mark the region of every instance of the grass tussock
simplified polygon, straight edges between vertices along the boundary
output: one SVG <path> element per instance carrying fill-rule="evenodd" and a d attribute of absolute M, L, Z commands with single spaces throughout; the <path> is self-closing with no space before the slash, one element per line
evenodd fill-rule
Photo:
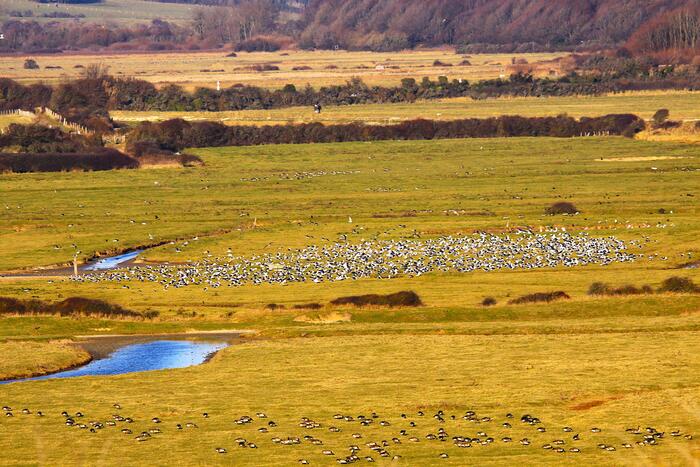
<path fill-rule="evenodd" d="M 415 307 L 423 305 L 419 295 L 412 291 L 402 291 L 400 292 L 384 295 L 374 294 L 340 297 L 331 301 L 331 305 L 351 305 L 360 307 L 365 306 L 405 307 Z"/>
<path fill-rule="evenodd" d="M 661 286 L 658 290 L 659 293 L 700 293 L 700 286 L 696 285 L 692 279 L 674 276 L 663 281 Z"/>
<path fill-rule="evenodd" d="M 497 304 L 497 300 L 493 297 L 486 297 L 482 300 L 481 305 L 486 307 L 493 306 Z"/>
<path fill-rule="evenodd" d="M 158 316 L 158 311 L 149 311 L 145 313 L 140 313 L 126 309 L 120 306 L 101 300 L 82 297 L 71 297 L 59 302 L 51 303 L 38 300 L 23 300 L 10 297 L 0 297 L 0 315 L 18 315 L 22 316 L 45 315 L 53 315 L 73 317 L 94 317 L 114 319 L 152 319 Z"/>
<path fill-rule="evenodd" d="M 588 292 L 589 295 L 598 296 L 614 296 L 637 295 L 651 294 L 654 293 L 652 287 L 648 285 L 644 285 L 641 287 L 637 287 L 633 285 L 625 285 L 617 287 L 613 287 L 605 283 L 600 282 L 596 282 L 590 285 Z"/>
<path fill-rule="evenodd" d="M 614 296 L 637 295 L 651 294 L 655 293 L 652 287 L 648 285 L 637 287 L 633 285 L 626 285 L 614 287 L 602 282 L 595 282 L 589 287 L 588 294 L 594 296 Z M 676 276 L 672 276 L 662 282 L 661 286 L 655 291 L 658 293 L 700 293 L 700 286 L 696 285 L 692 279 Z"/>
<path fill-rule="evenodd" d="M 550 215 L 564 215 L 562 214 L 572 215 L 578 213 L 579 211 L 573 203 L 567 202 L 558 202 L 553 204 L 545 209 L 545 214 Z"/>
<path fill-rule="evenodd" d="M 533 303 L 549 303 L 554 301 L 563 300 L 567 300 L 571 298 L 566 292 L 562 291 L 557 291 L 553 292 L 541 292 L 525 295 L 509 301 L 508 303 L 514 305 Z"/>

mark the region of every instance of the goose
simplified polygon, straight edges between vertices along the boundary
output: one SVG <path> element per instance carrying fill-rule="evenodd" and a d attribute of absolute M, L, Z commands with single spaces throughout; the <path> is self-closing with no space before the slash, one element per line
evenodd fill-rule
<path fill-rule="evenodd" d="M 520 440 L 520 444 L 524 446 L 527 446 L 531 444 L 531 443 L 528 438 L 524 438 Z"/>
<path fill-rule="evenodd" d="M 589 430 L 593 433 L 600 433 L 602 430 L 600 428 L 594 427 Z"/>
<path fill-rule="evenodd" d="M 309 461 L 305 459 L 299 459 L 298 462 L 303 465 L 308 465 L 309 463 Z"/>
<path fill-rule="evenodd" d="M 322 453 L 324 455 L 330 456 L 334 455 L 334 452 L 331 450 L 323 450 Z"/>
<path fill-rule="evenodd" d="M 226 454 L 227 452 L 228 451 L 224 448 L 219 447 L 215 448 L 215 451 L 220 454 Z"/>
<path fill-rule="evenodd" d="M 576 441 L 580 440 L 581 439 L 579 434 L 574 434 L 576 435 L 573 435 L 572 439 Z"/>
<path fill-rule="evenodd" d="M 443 453 L 440 454 L 439 457 L 444 459 L 449 457 L 449 455 L 448 454 L 443 452 Z"/>

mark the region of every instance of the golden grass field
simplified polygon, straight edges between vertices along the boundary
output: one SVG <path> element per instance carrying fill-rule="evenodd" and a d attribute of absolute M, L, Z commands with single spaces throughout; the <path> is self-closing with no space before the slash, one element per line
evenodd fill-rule
<path fill-rule="evenodd" d="M 83 363 L 90 359 L 90 355 L 81 349 L 64 342 L 23 342 L 7 341 L 0 344 L 0 351 L 4 355 L 2 368 L 0 372 L 0 380 L 32 376 L 38 374 L 48 373 Z"/>
<path fill-rule="evenodd" d="M 667 108 L 674 120 L 700 120 L 700 93 L 684 91 L 655 91 L 650 92 L 633 92 L 600 96 L 551 97 L 547 98 L 526 97 L 477 100 L 462 98 L 417 101 L 413 103 L 368 104 L 347 106 L 326 106 L 320 114 L 316 114 L 311 107 L 298 107 L 264 110 L 253 110 L 218 112 L 156 112 L 112 111 L 111 116 L 117 121 L 133 124 L 142 121 L 160 121 L 172 118 L 182 118 L 193 121 L 217 121 L 230 125 L 258 125 L 318 122 L 328 124 L 359 122 L 384 125 L 417 118 L 426 118 L 436 120 L 449 120 L 465 118 L 483 118 L 504 115 L 539 116 L 556 116 L 564 113 L 574 117 L 591 116 L 632 112 L 647 120 L 660 108 Z"/>
<path fill-rule="evenodd" d="M 239 83 L 279 89 L 289 82 L 299 86 L 310 84 L 315 87 L 343 83 L 353 77 L 360 77 L 369 85 L 398 85 L 402 78 L 428 76 L 434 79 L 441 75 L 472 80 L 492 78 L 510 74 L 507 68 L 515 54 L 479 54 L 470 56 L 471 66 L 460 66 L 464 56 L 455 53 L 453 49 L 426 49 L 383 53 L 368 52 L 283 50 L 278 52 L 240 52 L 236 58 L 226 57 L 227 51 L 189 53 L 151 53 L 79 55 L 61 54 L 34 57 L 42 69 L 26 71 L 23 67 L 25 56 L 7 56 L 0 61 L 0 76 L 11 78 L 23 83 L 41 82 L 54 83 L 80 75 L 82 69 L 74 66 L 101 63 L 109 66 L 111 74 L 120 77 L 134 77 L 146 80 L 158 85 L 177 84 L 191 90 L 197 87 L 215 88 L 218 80 L 224 88 Z M 517 58 L 526 59 L 539 75 L 548 73 L 549 69 L 559 70 L 558 64 L 544 63 L 566 55 L 562 53 L 545 53 L 541 54 L 517 54 Z M 248 66 L 270 64 L 280 67 L 279 71 L 260 72 L 245 70 Z M 435 59 L 454 66 L 432 66 Z M 311 70 L 292 70 L 303 66 L 311 66 Z M 62 69 L 46 69 L 45 66 L 60 66 Z M 384 70 L 377 70 L 377 66 L 383 66 Z"/>

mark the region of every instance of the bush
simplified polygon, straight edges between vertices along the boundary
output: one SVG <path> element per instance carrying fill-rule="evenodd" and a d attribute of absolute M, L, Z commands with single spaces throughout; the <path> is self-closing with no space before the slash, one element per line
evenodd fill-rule
<path fill-rule="evenodd" d="M 151 311 L 141 314 L 101 300 L 81 297 L 72 297 L 57 303 L 49 303 L 37 300 L 23 300 L 7 297 L 0 297 L 0 315 L 54 315 L 75 317 L 76 316 L 84 316 L 114 319 L 115 318 L 150 319 L 157 317 L 159 312 Z"/>
<path fill-rule="evenodd" d="M 344 305 L 365 306 L 372 305 L 377 306 L 400 307 L 414 307 L 424 305 L 419 297 L 414 291 L 403 291 L 386 295 L 369 294 L 367 295 L 340 297 L 329 302 L 334 305 Z"/>
<path fill-rule="evenodd" d="M 446 63 L 439 60 L 435 60 L 433 63 L 433 66 L 438 67 L 448 67 L 453 65 L 450 63 Z"/>
<path fill-rule="evenodd" d="M 12 172 L 17 173 L 46 172 L 85 171 L 98 171 L 118 169 L 133 169 L 139 166 L 138 161 L 118 151 L 111 149 L 105 149 L 95 153 L 39 153 L 35 154 L 27 153 L 0 153 L 0 173 Z"/>
<path fill-rule="evenodd" d="M 487 306 L 485 307 L 492 306 L 493 306 L 497 304 L 497 300 L 495 298 L 491 297 L 485 297 L 481 303 L 482 306 Z"/>
<path fill-rule="evenodd" d="M 567 202 L 558 202 L 553 204 L 545 209 L 545 214 L 550 215 L 556 215 L 569 214 L 567 215 L 575 214 L 579 212 L 573 203 Z"/>
<path fill-rule="evenodd" d="M 559 300 L 569 299 L 571 298 L 568 294 L 563 291 L 554 291 L 556 292 L 539 293 L 535 293 L 527 295 L 522 296 L 518 298 L 511 300 L 507 303 L 517 305 L 521 304 L 534 303 L 547 303 Z"/>
<path fill-rule="evenodd" d="M 38 69 L 40 68 L 37 62 L 33 59 L 27 59 L 24 61 L 23 68 L 26 69 Z"/>
<path fill-rule="evenodd" d="M 639 288 L 633 285 L 626 285 L 618 287 L 612 287 L 607 284 L 600 282 L 594 282 L 590 287 L 588 291 L 588 295 L 601 296 L 614 296 L 635 295 L 650 294 L 654 292 L 650 285 L 645 285 Z"/>
<path fill-rule="evenodd" d="M 669 117 L 670 113 L 668 109 L 660 109 L 655 112 L 655 113 L 652 118 L 653 122 L 656 127 L 659 127 L 664 124 L 664 123 Z"/>
<path fill-rule="evenodd" d="M 685 278 L 674 276 L 663 281 L 661 286 L 658 290 L 658 292 L 663 293 L 700 293 L 700 287 L 695 284 L 690 278 Z"/>

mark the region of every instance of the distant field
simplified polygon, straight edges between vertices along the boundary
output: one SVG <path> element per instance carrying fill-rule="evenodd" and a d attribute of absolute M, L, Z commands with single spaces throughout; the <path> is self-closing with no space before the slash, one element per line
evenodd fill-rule
<path fill-rule="evenodd" d="M 405 77 L 421 78 L 426 75 L 434 79 L 439 75 L 472 80 L 495 78 L 508 73 L 507 68 L 515 54 L 486 54 L 470 56 L 471 66 L 459 66 L 464 57 L 447 48 L 384 53 L 333 51 L 283 51 L 271 53 L 239 53 L 237 58 L 226 58 L 226 52 L 75 55 L 35 56 L 41 70 L 25 70 L 22 66 L 25 57 L 4 57 L 0 63 L 0 76 L 12 78 L 25 83 L 41 81 L 55 83 L 66 77 L 77 77 L 81 71 L 74 66 L 101 63 L 110 66 L 110 72 L 116 76 L 131 76 L 159 84 L 178 84 L 190 89 L 197 87 L 216 87 L 217 80 L 225 87 L 239 83 L 279 89 L 289 82 L 301 87 L 308 83 L 315 87 L 343 83 L 356 75 L 371 85 L 396 85 Z M 517 54 L 517 58 L 526 58 L 540 74 L 546 74 L 550 68 L 557 69 L 555 64 L 535 64 L 566 55 L 561 53 Z M 279 67 L 281 71 L 257 72 L 244 69 L 259 64 L 271 64 Z M 454 66 L 432 66 L 435 59 Z M 292 70 L 293 67 L 311 66 L 311 70 Z M 46 69 L 46 65 L 63 67 L 60 69 Z M 146 2 L 150 5 L 171 5 Z M 384 70 L 377 70 L 376 66 L 383 66 Z"/>
<path fill-rule="evenodd" d="M 147 22 L 157 18 L 178 23 L 188 22 L 191 18 L 194 6 L 181 4 L 167 3 L 160 3 L 142 0 L 107 0 L 94 4 L 41 4 L 31 0 L 3 0 L 0 4 L 0 20 L 9 18 L 8 11 L 25 11 L 30 10 L 35 14 L 31 19 L 38 21 L 74 21 L 74 19 L 54 18 L 43 18 L 39 16 L 44 13 L 59 12 L 69 13 L 74 15 L 81 14 L 85 15 L 84 21 L 94 21 L 101 22 L 108 21 L 122 23 Z"/>
<path fill-rule="evenodd" d="M 670 109 L 671 119 L 684 120 L 700 120 L 700 92 L 667 91 L 616 94 L 596 97 L 587 96 L 536 98 L 514 98 L 490 99 L 477 101 L 469 98 L 459 98 L 409 103 L 356 105 L 350 106 L 326 106 L 320 114 L 315 114 L 311 107 L 300 107 L 265 110 L 254 110 L 223 112 L 140 112 L 118 111 L 110 113 L 116 120 L 131 123 L 142 121 L 158 121 L 174 118 L 183 118 L 187 120 L 207 120 L 218 121 L 230 125 L 255 125 L 320 122 L 325 124 L 359 122 L 370 124 L 389 124 L 417 118 L 444 120 L 467 118 L 483 118 L 504 115 L 541 116 L 554 116 L 564 113 L 574 117 L 603 115 L 614 113 L 633 113 L 648 120 L 660 108 Z"/>

